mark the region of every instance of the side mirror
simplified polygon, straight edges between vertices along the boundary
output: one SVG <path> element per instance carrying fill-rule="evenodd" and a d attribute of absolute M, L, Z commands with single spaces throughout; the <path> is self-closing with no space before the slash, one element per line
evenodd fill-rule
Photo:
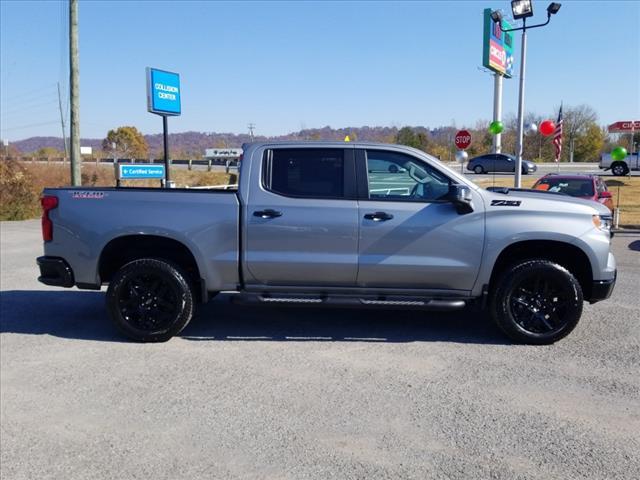
<path fill-rule="evenodd" d="M 456 184 L 451 184 L 449 190 L 448 199 L 455 207 L 459 214 L 465 214 L 473 211 L 472 196 L 471 189 L 467 186 Z"/>
<path fill-rule="evenodd" d="M 611 199 L 612 197 L 612 193 L 608 191 L 604 191 L 600 193 L 599 196 L 600 199 Z"/>

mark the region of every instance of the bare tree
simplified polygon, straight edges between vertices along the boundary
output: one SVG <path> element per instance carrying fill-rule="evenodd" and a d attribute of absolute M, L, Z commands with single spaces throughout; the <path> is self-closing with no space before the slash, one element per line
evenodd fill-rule
<path fill-rule="evenodd" d="M 563 134 L 567 140 L 565 144 L 568 148 L 564 151 L 568 151 L 570 159 L 574 148 L 576 138 L 581 135 L 586 134 L 589 127 L 597 121 L 597 115 L 594 109 L 586 104 L 582 104 L 574 107 L 563 107 Z M 555 110 L 557 118 L 560 106 Z"/>

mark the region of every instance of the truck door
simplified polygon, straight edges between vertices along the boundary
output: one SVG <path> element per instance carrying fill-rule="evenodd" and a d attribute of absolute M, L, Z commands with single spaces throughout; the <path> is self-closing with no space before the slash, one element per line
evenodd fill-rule
<path fill-rule="evenodd" d="M 474 212 L 460 215 L 446 198 L 452 181 L 443 173 L 416 157 L 393 151 L 374 149 L 356 150 L 359 191 L 359 214 L 360 228 L 358 285 L 362 287 L 384 287 L 471 291 L 480 267 L 484 240 L 484 206 L 478 194 L 474 192 Z"/>
<path fill-rule="evenodd" d="M 245 215 L 245 258 L 246 272 L 245 281 L 248 285 L 299 286 L 353 286 L 356 281 L 357 266 L 358 212 L 355 188 L 355 164 L 353 148 L 279 148 L 265 149 L 261 161 L 252 162 L 251 185 Z"/>

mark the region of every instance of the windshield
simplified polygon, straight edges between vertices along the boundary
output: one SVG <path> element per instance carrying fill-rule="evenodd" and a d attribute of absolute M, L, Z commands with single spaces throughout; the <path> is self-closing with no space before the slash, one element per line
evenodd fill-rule
<path fill-rule="evenodd" d="M 549 178 L 545 178 L 538 181 L 534 186 L 534 189 L 565 194 L 576 197 L 589 197 L 594 195 L 593 181 L 590 179 Z"/>

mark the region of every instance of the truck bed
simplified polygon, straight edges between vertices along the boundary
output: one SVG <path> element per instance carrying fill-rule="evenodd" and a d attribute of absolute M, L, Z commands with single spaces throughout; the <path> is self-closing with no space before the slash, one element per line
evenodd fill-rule
<path fill-rule="evenodd" d="M 239 225 L 240 205 L 236 191 L 230 190 L 208 189 L 177 189 L 108 187 L 46 188 L 43 194 L 58 196 L 58 207 L 51 211 L 50 217 L 54 225 L 53 241 L 45 243 L 45 255 L 65 258 L 73 270 L 76 284 L 88 286 L 100 286 L 99 265 L 95 260 L 111 241 L 134 235 L 156 236 L 180 242 L 192 252 L 198 264 L 199 270 L 207 285 L 217 290 L 235 289 L 239 281 L 238 265 L 239 259 Z"/>

